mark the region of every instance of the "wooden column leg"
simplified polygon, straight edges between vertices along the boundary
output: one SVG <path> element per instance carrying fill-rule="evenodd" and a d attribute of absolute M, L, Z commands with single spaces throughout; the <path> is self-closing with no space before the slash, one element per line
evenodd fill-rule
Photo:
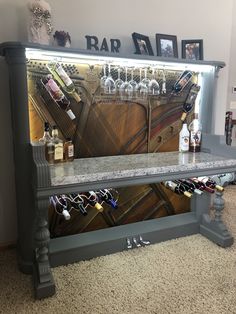
<path fill-rule="evenodd" d="M 210 214 L 203 214 L 202 216 L 202 220 L 200 224 L 200 233 L 219 245 L 223 247 L 227 247 L 232 245 L 233 243 L 233 238 L 227 229 L 222 220 L 222 214 L 224 207 L 224 205 L 223 192 L 217 191 L 216 190 L 213 204 L 214 206 L 215 214 L 213 219 L 208 215 Z"/>
<path fill-rule="evenodd" d="M 48 248 L 50 240 L 50 234 L 48 228 L 48 212 L 49 200 L 39 200 L 37 203 L 36 226 L 35 237 L 35 261 L 33 277 L 34 275 L 35 298 L 39 299 L 51 296 L 55 293 L 55 285 L 51 271 L 48 255 Z"/>

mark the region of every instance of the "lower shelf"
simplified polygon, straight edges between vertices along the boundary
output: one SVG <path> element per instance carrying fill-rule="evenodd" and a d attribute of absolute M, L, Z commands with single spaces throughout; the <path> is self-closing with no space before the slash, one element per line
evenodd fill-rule
<path fill-rule="evenodd" d="M 191 212 L 177 215 L 160 218 L 111 228 L 75 235 L 51 239 L 49 248 L 50 264 L 53 268 L 54 267 L 92 258 L 113 253 L 122 251 L 127 249 L 126 239 L 140 235 L 146 240 L 148 240 L 152 243 L 156 243 L 180 237 L 199 233 L 199 222 L 196 217 L 196 214 Z"/>

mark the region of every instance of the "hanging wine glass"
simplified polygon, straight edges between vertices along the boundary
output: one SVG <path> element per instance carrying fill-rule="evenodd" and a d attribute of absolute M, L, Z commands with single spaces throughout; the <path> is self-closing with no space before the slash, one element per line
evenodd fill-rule
<path fill-rule="evenodd" d="M 133 93 L 132 91 L 133 97 L 137 89 L 137 85 L 138 85 L 136 81 L 134 79 L 134 68 L 132 68 L 131 71 L 131 81 L 130 79 L 129 83 L 132 87 L 133 89 Z"/>
<path fill-rule="evenodd" d="M 155 78 L 155 70 L 153 67 L 152 72 L 152 78 L 149 83 L 148 87 L 148 91 L 149 95 L 159 95 L 160 93 L 160 88 L 159 84 Z"/>
<path fill-rule="evenodd" d="M 104 86 L 104 92 L 107 94 L 115 94 L 116 92 L 116 88 L 115 83 L 111 75 L 110 63 L 108 66 L 108 75 L 105 81 Z"/>
<path fill-rule="evenodd" d="M 106 78 L 107 80 L 106 69 L 106 64 L 104 64 L 103 67 L 103 75 L 100 80 L 100 86 L 103 90 L 104 89 Z"/>
<path fill-rule="evenodd" d="M 145 68 L 144 71 L 144 78 L 142 79 L 143 85 L 144 83 L 147 87 L 148 88 L 150 81 L 151 80 L 147 78 L 147 68 Z"/>
<path fill-rule="evenodd" d="M 164 69 L 163 68 L 162 75 L 162 81 L 161 90 L 161 94 L 166 94 L 166 78 Z"/>
<path fill-rule="evenodd" d="M 121 86 L 124 82 L 120 77 L 121 70 L 120 66 L 118 69 L 118 77 L 116 81 L 115 79 L 115 86 L 117 91 L 119 91 Z"/>
<path fill-rule="evenodd" d="M 142 75 L 142 70 L 140 67 L 140 80 L 138 84 L 136 89 L 137 91 L 137 97 L 146 98 L 148 93 L 148 87 L 144 82 L 143 84 Z"/>
<path fill-rule="evenodd" d="M 128 80 L 128 76 L 127 72 L 128 70 L 126 66 L 125 71 L 125 82 L 123 82 L 123 83 L 120 87 L 120 91 L 121 99 L 124 100 L 131 99 L 133 95 L 133 88 L 131 84 L 130 84 Z"/>

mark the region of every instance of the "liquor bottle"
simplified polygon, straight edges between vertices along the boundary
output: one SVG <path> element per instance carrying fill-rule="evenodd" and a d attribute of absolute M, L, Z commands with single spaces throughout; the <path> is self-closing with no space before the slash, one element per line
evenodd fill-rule
<path fill-rule="evenodd" d="M 84 200 L 80 195 L 81 194 L 71 193 L 70 196 L 70 200 L 72 208 L 76 209 L 74 210 L 79 210 L 83 216 L 89 215 L 88 214 L 88 213 L 86 209 L 85 201 Z"/>
<path fill-rule="evenodd" d="M 67 138 L 65 143 L 64 144 L 64 160 L 67 161 L 73 161 L 74 159 L 74 146 L 71 139 L 69 138 Z"/>
<path fill-rule="evenodd" d="M 188 152 L 189 150 L 189 138 L 190 134 L 188 130 L 187 124 L 185 123 L 184 123 L 181 130 L 179 134 L 179 152 Z"/>
<path fill-rule="evenodd" d="M 191 178 L 188 180 L 192 181 L 199 190 L 204 191 L 211 193 L 214 193 L 215 192 L 214 189 L 211 188 L 206 186 L 203 182 L 200 181 L 196 178 Z"/>
<path fill-rule="evenodd" d="M 48 92 L 52 98 L 62 110 L 63 110 L 67 113 L 71 120 L 73 120 L 76 118 L 70 107 L 70 102 L 66 97 L 57 84 L 53 79 L 51 75 L 48 75 L 48 76 L 41 79 L 41 82 Z"/>
<path fill-rule="evenodd" d="M 50 198 L 50 202 L 53 206 L 58 215 L 63 215 L 65 219 L 66 220 L 70 220 L 71 217 L 69 212 L 68 209 L 68 204 L 64 194 L 60 196 L 51 196 Z"/>
<path fill-rule="evenodd" d="M 183 184 L 187 187 L 189 192 L 191 193 L 195 193 L 199 195 L 201 195 L 203 192 L 199 189 L 198 189 L 194 183 L 194 182 L 191 181 L 187 179 L 179 179 L 181 180 L 177 180 L 177 181 L 182 183 Z"/>
<path fill-rule="evenodd" d="M 195 115 L 194 119 L 190 124 L 189 126 L 190 136 L 189 151 L 192 152 L 200 152 L 201 140 L 201 133 L 202 127 L 200 122 L 198 118 L 198 114 L 196 112 Z"/>
<path fill-rule="evenodd" d="M 171 190 L 177 194 L 182 194 L 190 198 L 192 195 L 192 193 L 188 192 L 186 186 L 181 183 L 177 183 L 172 181 L 165 181 L 161 183 L 167 188 Z"/>
<path fill-rule="evenodd" d="M 211 178 L 204 176 L 202 177 L 198 177 L 197 179 L 202 182 L 208 187 L 212 189 L 216 189 L 220 191 L 224 191 L 224 188 L 221 186 L 216 184 L 216 182 L 214 182 Z"/>
<path fill-rule="evenodd" d="M 191 79 L 193 75 L 194 74 L 190 71 L 187 70 L 183 72 L 174 85 L 173 88 L 172 87 L 174 93 L 178 93 L 182 91 L 187 84 Z"/>
<path fill-rule="evenodd" d="M 186 100 L 183 105 L 183 112 L 181 117 L 181 121 L 184 121 L 189 113 L 193 110 L 196 98 L 200 89 L 200 86 L 196 85 L 198 84 L 193 84 L 190 89 Z"/>
<path fill-rule="evenodd" d="M 63 160 L 63 142 L 58 136 L 58 130 L 56 126 L 53 126 L 52 135 L 52 140 L 47 143 L 46 144 L 46 157 L 49 163 L 55 163 L 62 162 Z"/>
<path fill-rule="evenodd" d="M 111 206 L 112 208 L 117 209 L 118 207 L 117 202 L 114 198 L 110 190 L 108 189 L 101 189 L 103 190 L 99 190 L 98 195 L 99 193 L 99 197 L 101 200 L 101 202 L 104 202 Z"/>
<path fill-rule="evenodd" d="M 43 137 L 39 139 L 39 142 L 43 144 L 45 144 L 50 141 L 51 141 L 52 138 L 49 131 L 49 124 L 50 123 L 46 122 L 44 124 L 44 132 Z"/>
<path fill-rule="evenodd" d="M 103 212 L 103 208 L 99 202 L 98 203 L 98 198 L 95 192 L 93 191 L 88 191 L 90 192 L 82 193 L 86 196 L 86 200 L 91 206 L 96 208 L 99 212 Z"/>
<path fill-rule="evenodd" d="M 74 83 L 72 81 L 68 75 L 60 64 L 54 61 L 47 63 L 47 67 L 54 77 L 55 79 L 67 93 L 72 95 L 77 102 L 79 102 L 82 100 L 76 91 Z"/>

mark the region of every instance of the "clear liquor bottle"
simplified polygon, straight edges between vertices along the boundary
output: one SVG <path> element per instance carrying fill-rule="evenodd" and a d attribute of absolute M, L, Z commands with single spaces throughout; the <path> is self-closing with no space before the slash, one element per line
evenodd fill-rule
<path fill-rule="evenodd" d="M 47 142 L 51 141 L 52 137 L 51 138 L 49 124 L 50 123 L 46 122 L 44 124 L 44 132 L 43 137 L 39 139 L 39 143 L 46 144 Z"/>

